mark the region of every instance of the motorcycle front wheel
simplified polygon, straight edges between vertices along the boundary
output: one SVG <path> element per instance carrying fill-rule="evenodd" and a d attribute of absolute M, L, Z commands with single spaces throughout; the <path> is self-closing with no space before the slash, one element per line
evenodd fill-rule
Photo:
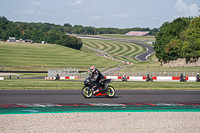
<path fill-rule="evenodd" d="M 92 96 L 92 90 L 88 87 L 84 86 L 82 89 L 82 95 L 86 98 L 91 98 Z"/>
<path fill-rule="evenodd" d="M 106 97 L 113 98 L 115 95 L 115 91 L 114 87 L 113 87 L 109 85 L 108 86 L 105 92 L 106 93 Z"/>

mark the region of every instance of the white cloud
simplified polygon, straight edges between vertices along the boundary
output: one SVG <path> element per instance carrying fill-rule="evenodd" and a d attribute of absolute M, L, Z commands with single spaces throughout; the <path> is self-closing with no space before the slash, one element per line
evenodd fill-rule
<path fill-rule="evenodd" d="M 96 15 L 92 15 L 88 18 L 90 18 L 90 20 L 94 21 L 103 19 L 101 20 L 106 20 L 104 19 L 108 20 L 113 19 L 111 20 L 116 19 L 114 20 L 119 19 L 129 19 L 130 18 L 130 14 L 126 13 L 117 13 L 113 14 L 106 14 Z"/>
<path fill-rule="evenodd" d="M 27 15 L 34 14 L 36 12 L 32 9 L 28 9 L 30 10 L 18 11 L 14 11 L 15 14 L 22 14 Z"/>
<path fill-rule="evenodd" d="M 177 0 L 176 4 L 175 2 L 175 7 L 178 13 L 182 16 L 198 16 L 198 12 L 199 8 L 197 4 L 194 4 L 188 5 L 184 2 L 182 1 L 184 0 Z"/>
<path fill-rule="evenodd" d="M 151 17 L 152 20 L 158 20 L 158 18 L 156 17 Z"/>
<path fill-rule="evenodd" d="M 75 3 L 76 4 L 82 4 L 83 2 L 83 0 L 76 0 Z"/>
<path fill-rule="evenodd" d="M 41 6 L 41 3 L 39 2 L 33 1 L 32 0 L 31 5 L 36 6 Z"/>
<path fill-rule="evenodd" d="M 18 11 L 14 11 L 15 14 L 19 14 L 30 15 L 34 15 L 34 14 L 38 15 L 42 15 L 44 14 L 40 11 L 36 11 L 32 9 L 28 9 L 30 10 Z"/>
<path fill-rule="evenodd" d="M 34 14 L 34 10 L 32 9 L 28 10 L 26 10 L 21 13 L 25 14 Z"/>
<path fill-rule="evenodd" d="M 126 19 L 130 17 L 131 16 L 127 13 L 119 13 L 117 14 L 111 14 L 110 16 L 113 18 L 121 18 Z"/>
<path fill-rule="evenodd" d="M 90 20 L 94 21 L 102 19 L 103 17 L 99 15 L 92 15 L 94 16 L 89 16 Z"/>

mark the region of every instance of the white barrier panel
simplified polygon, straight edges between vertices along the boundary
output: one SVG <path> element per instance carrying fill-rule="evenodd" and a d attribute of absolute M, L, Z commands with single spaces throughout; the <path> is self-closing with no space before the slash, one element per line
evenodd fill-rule
<path fill-rule="evenodd" d="M 4 80 L 4 77 L 0 77 L 0 80 Z"/>
<path fill-rule="evenodd" d="M 60 77 L 60 79 L 79 79 L 79 77 L 77 76 L 71 76 L 67 77 Z M 45 77 L 45 79 L 56 79 L 56 77 Z"/>
<path fill-rule="evenodd" d="M 136 80 L 143 80 L 143 76 L 129 76 L 129 79 Z"/>
<path fill-rule="evenodd" d="M 196 77 L 188 77 L 188 80 L 191 80 L 196 81 Z"/>
<path fill-rule="evenodd" d="M 60 79 L 65 79 L 65 77 L 60 77 Z"/>
<path fill-rule="evenodd" d="M 55 77 L 45 77 L 45 79 L 55 79 Z"/>
<path fill-rule="evenodd" d="M 172 79 L 171 75 L 170 77 L 163 77 L 159 76 L 158 75 L 157 80 L 172 80 Z"/>
<path fill-rule="evenodd" d="M 75 79 L 75 76 L 70 76 L 69 79 Z"/>
<path fill-rule="evenodd" d="M 106 76 L 106 79 L 118 79 L 118 76 Z"/>

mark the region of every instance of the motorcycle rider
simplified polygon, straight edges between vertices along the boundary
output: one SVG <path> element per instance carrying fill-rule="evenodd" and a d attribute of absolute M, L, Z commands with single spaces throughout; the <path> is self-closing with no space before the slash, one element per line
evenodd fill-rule
<path fill-rule="evenodd" d="M 127 77 L 125 73 L 122 77 L 122 80 L 126 81 L 127 79 Z"/>
<path fill-rule="evenodd" d="M 181 72 L 180 81 L 181 83 L 184 79 L 184 77 L 182 73 Z"/>
<path fill-rule="evenodd" d="M 200 73 L 197 73 L 196 78 L 196 82 L 199 82 L 200 81 L 199 77 L 200 79 L 199 74 Z"/>
<path fill-rule="evenodd" d="M 98 69 L 97 70 L 95 66 L 92 66 L 89 68 L 91 73 L 92 73 L 91 78 L 93 82 L 93 87 L 94 85 L 93 90 L 94 88 L 93 94 L 95 94 L 99 92 L 100 90 L 99 91 L 100 83 L 100 82 L 104 80 L 105 78 Z"/>
<path fill-rule="evenodd" d="M 151 74 L 150 79 L 152 82 L 153 80 L 153 76 Z"/>
<path fill-rule="evenodd" d="M 184 76 L 181 72 L 180 81 L 181 82 L 187 82 L 185 75 Z"/>
<path fill-rule="evenodd" d="M 58 73 L 56 76 L 56 79 L 54 80 L 59 80 L 60 77 Z"/>
<path fill-rule="evenodd" d="M 148 81 L 150 80 L 149 73 L 147 73 L 147 77 L 146 77 Z"/>

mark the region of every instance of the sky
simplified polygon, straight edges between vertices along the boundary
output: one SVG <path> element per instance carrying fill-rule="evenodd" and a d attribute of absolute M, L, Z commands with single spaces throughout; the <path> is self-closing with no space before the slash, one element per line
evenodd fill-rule
<path fill-rule="evenodd" d="M 75 25 L 92 26 L 98 28 L 102 27 L 123 28 L 132 28 L 136 27 L 147 28 L 158 28 L 165 22 L 170 22 L 179 17 L 200 16 L 200 0 L 0 0 L 0 16 L 5 16 L 9 21 L 32 22 L 52 23 L 56 24 L 63 25 L 66 23 L 69 23 L 74 26 Z"/>

